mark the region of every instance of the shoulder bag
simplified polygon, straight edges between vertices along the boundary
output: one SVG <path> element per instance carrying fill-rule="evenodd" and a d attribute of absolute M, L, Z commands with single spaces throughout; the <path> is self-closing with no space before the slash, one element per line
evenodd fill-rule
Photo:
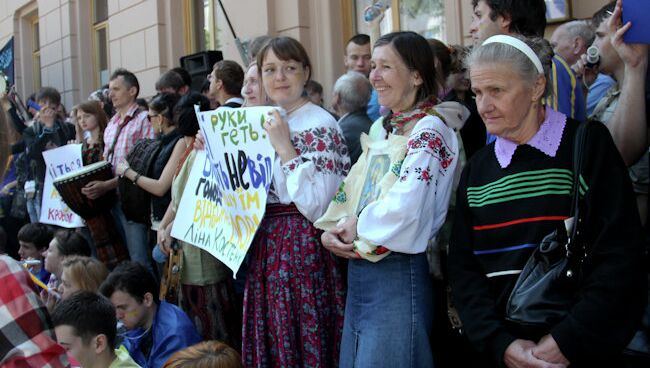
<path fill-rule="evenodd" d="M 567 230 L 559 229 L 547 235 L 533 252 L 521 273 L 509 297 L 506 308 L 506 320 L 526 330 L 546 333 L 568 315 L 577 298 L 579 281 L 581 276 L 582 264 L 586 256 L 586 249 L 580 237 L 580 229 L 582 225 L 580 191 L 580 175 L 582 167 L 586 132 L 588 123 L 581 123 L 576 130 L 574 141 L 572 203 L 571 217 L 568 221 L 573 220 L 572 226 L 567 226 Z"/>

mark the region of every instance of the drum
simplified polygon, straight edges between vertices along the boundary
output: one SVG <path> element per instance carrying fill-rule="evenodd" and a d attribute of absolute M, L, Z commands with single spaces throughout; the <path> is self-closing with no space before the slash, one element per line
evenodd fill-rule
<path fill-rule="evenodd" d="M 92 181 L 104 181 L 112 179 L 113 175 L 110 162 L 101 161 L 86 166 L 79 170 L 60 176 L 54 180 L 53 184 L 66 204 L 76 213 L 84 219 L 95 243 L 98 259 L 104 263 L 111 270 L 121 262 L 129 259 L 128 251 L 118 231 L 113 217 L 110 211 L 117 202 L 116 190 L 111 190 L 98 199 L 90 199 L 81 193 L 81 189 Z"/>
<path fill-rule="evenodd" d="M 100 198 L 93 200 L 88 198 L 80 192 L 82 188 L 92 181 L 105 181 L 113 178 L 112 168 L 110 163 L 105 161 L 101 161 L 85 166 L 79 170 L 60 176 L 53 181 L 53 184 L 58 191 L 65 203 L 77 214 L 86 220 L 95 216 L 99 213 L 105 211 L 109 211 L 117 202 L 116 190 L 112 190 Z"/>

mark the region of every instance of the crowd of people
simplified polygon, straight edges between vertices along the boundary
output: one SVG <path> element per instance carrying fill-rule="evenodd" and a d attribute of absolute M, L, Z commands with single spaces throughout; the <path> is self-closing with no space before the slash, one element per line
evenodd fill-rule
<path fill-rule="evenodd" d="M 342 53 L 347 72 L 335 81 L 329 106 L 324 106 L 323 87 L 311 78 L 314 66 L 303 45 L 294 38 L 261 36 L 251 44 L 251 64 L 244 68 L 232 60 L 217 61 L 200 91 L 191 91 L 192 78 L 183 68 L 173 68 L 158 77 L 155 97 L 141 100 L 138 78 L 122 67 L 113 71 L 108 84 L 66 112 L 57 89 L 43 86 L 22 109 L 11 94 L 2 96 L 2 139 L 11 145 L 0 193 L 0 341 L 0 365 L 8 367 L 539 367 L 647 367 L 650 362 L 650 321 L 646 219 L 649 205 L 648 45 L 624 43 L 622 36 L 633 25 L 621 23 L 622 0 L 607 3 L 590 19 L 571 21 L 557 27 L 549 41 L 544 39 L 546 6 L 543 0 L 473 0 L 472 47 L 451 45 L 407 31 L 351 37 Z M 208 251 L 170 236 L 195 157 L 205 142 L 194 111 L 274 105 L 262 125 L 276 153 L 265 213 L 242 267 L 236 275 Z M 40 223 L 46 169 L 43 152 L 69 144 L 80 144 L 84 167 L 110 166 L 110 176 L 91 180 L 76 191 L 83 202 L 102 204 L 101 214 L 85 214 L 86 228 L 66 229 Z M 569 261 L 570 298 L 559 317 L 542 324 L 516 318 L 511 306 L 530 262 L 540 258 L 551 232 Z M 598 49 L 598 63 L 585 56 L 590 45 Z M 530 291 L 527 299 L 547 298 Z M 378 31 L 379 18 L 369 25 Z"/>

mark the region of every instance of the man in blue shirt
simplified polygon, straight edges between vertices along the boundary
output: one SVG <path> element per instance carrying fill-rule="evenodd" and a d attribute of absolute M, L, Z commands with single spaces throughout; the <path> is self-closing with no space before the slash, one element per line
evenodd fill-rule
<path fill-rule="evenodd" d="M 122 343 L 135 362 L 142 367 L 161 367 L 172 354 L 194 344 L 198 343 L 201 339 L 195 327 L 185 313 L 174 305 L 158 300 L 158 288 L 152 275 L 147 268 L 138 263 L 128 262 L 120 265 L 109 275 L 100 288 L 100 293 L 109 298 L 116 310 L 116 318 L 122 322 L 127 331 L 122 336 Z"/>

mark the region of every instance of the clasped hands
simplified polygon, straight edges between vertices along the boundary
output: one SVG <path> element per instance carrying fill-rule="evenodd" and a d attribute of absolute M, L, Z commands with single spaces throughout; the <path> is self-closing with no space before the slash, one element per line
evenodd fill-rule
<path fill-rule="evenodd" d="M 504 361 L 508 368 L 564 368 L 568 367 L 570 363 L 567 358 L 563 355 L 553 337 L 549 334 L 542 337 L 538 344 L 532 341 L 528 340 L 517 339 L 509 345 L 504 354 Z"/>
<path fill-rule="evenodd" d="M 321 240 L 324 247 L 335 255 L 339 257 L 351 259 L 356 259 L 361 258 L 353 251 L 353 242 L 357 236 L 356 225 L 357 227 L 357 220 L 356 216 L 352 216 L 341 219 L 335 228 L 325 231 L 321 236 Z"/>

